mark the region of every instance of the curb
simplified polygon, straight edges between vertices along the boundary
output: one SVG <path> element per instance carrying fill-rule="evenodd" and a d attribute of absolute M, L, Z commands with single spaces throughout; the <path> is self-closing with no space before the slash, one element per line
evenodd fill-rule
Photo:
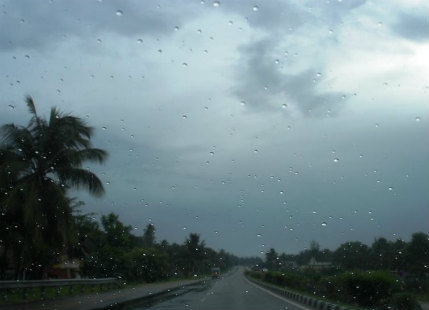
<path fill-rule="evenodd" d="M 344 307 L 315 298 L 304 295 L 290 291 L 285 288 L 281 288 L 273 286 L 247 276 L 246 277 L 248 280 L 272 292 L 304 305 L 311 307 L 315 309 L 324 310 L 352 310 L 352 308 Z"/>
<path fill-rule="evenodd" d="M 105 309 L 116 310 L 127 309 L 127 307 L 131 306 L 138 303 L 144 302 L 146 300 L 148 301 L 152 299 L 166 295 L 185 288 L 189 286 L 198 285 L 205 283 L 207 283 L 208 279 L 202 279 L 202 280 L 195 282 L 181 285 L 149 294 L 144 296 L 140 296 L 133 299 L 130 299 L 110 304 L 111 305 L 91 308 L 91 310 L 107 310 Z"/>

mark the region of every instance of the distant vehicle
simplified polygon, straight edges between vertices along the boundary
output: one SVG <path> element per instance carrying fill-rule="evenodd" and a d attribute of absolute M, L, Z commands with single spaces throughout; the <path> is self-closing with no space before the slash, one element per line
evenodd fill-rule
<path fill-rule="evenodd" d="M 213 267 L 211 270 L 211 275 L 212 279 L 216 279 L 220 278 L 220 268 L 218 267 Z"/>

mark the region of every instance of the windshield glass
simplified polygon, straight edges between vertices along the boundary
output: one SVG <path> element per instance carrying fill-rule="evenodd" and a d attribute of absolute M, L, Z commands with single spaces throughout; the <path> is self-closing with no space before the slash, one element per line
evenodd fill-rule
<path fill-rule="evenodd" d="M 1 280 L 32 280 L 74 278 L 120 278 L 123 284 L 206 277 L 216 280 L 237 264 L 259 272 L 297 272 L 306 266 L 334 270 L 325 276 L 356 270 L 367 271 L 384 270 L 403 283 L 405 275 L 422 275 L 403 290 L 419 296 L 428 293 L 429 143 L 429 67 L 428 4 L 424 1 L 312 1 L 94 1 L 0 1 L 0 120 L 1 130 L 0 171 L 0 232 Z"/>

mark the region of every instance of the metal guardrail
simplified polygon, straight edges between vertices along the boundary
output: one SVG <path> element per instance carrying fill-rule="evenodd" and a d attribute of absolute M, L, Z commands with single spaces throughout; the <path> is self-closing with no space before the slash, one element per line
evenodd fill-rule
<path fill-rule="evenodd" d="M 3 301 L 7 301 L 9 293 L 21 289 L 22 297 L 25 301 L 28 296 L 28 289 L 36 288 L 40 289 L 40 297 L 45 300 L 46 296 L 46 288 L 52 287 L 56 288 L 56 295 L 59 296 L 63 287 L 68 287 L 70 295 L 73 295 L 73 287 L 80 285 L 80 292 L 83 293 L 86 287 L 90 287 L 93 292 L 98 285 L 100 292 L 105 288 L 120 287 L 120 280 L 116 278 L 96 278 L 94 279 L 67 279 L 55 280 L 57 279 L 49 280 L 28 280 L 6 281 L 0 281 L 0 289 Z"/>

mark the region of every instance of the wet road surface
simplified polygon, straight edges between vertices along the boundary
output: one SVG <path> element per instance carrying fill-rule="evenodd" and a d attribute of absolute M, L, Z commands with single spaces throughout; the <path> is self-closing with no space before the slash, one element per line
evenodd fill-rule
<path fill-rule="evenodd" d="M 242 268 L 238 268 L 233 272 L 219 279 L 209 281 L 208 285 L 202 287 L 198 287 L 182 295 L 163 301 L 161 301 L 151 306 L 145 305 L 138 306 L 131 308 L 135 310 L 152 309 L 150 310 L 195 309 L 217 310 L 222 309 L 226 310 L 231 309 L 264 309 L 269 310 L 273 309 L 284 310 L 304 310 L 309 308 L 287 300 L 253 284 L 244 277 Z"/>

